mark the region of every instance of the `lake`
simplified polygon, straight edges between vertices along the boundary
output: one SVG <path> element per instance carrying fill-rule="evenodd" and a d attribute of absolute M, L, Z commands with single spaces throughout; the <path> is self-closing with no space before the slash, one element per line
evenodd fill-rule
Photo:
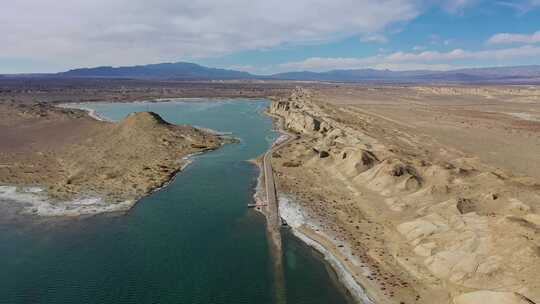
<path fill-rule="evenodd" d="M 283 234 L 283 282 L 277 282 L 267 240 L 264 216 L 246 207 L 251 201 L 259 170 L 247 161 L 264 153 L 276 137 L 271 120 L 261 112 L 270 104 L 267 100 L 230 99 L 221 101 L 198 99 L 197 100 L 150 103 L 91 103 L 78 106 L 95 109 L 98 114 L 112 120 L 118 120 L 135 111 L 154 111 L 171 123 L 188 124 L 230 133 L 242 141 L 238 144 L 226 145 L 221 149 L 194 157 L 194 162 L 181 172 L 169 186 L 144 198 L 127 215 L 104 215 L 74 220 L 59 220 L 28 219 L 21 221 L 0 223 L 0 303 L 277 303 L 276 291 L 279 287 L 286 297 L 278 301 L 299 304 L 346 303 L 350 301 L 321 257 L 284 229 Z"/>

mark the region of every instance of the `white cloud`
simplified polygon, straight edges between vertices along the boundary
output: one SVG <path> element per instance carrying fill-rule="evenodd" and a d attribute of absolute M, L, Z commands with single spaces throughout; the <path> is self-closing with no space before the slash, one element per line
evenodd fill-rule
<path fill-rule="evenodd" d="M 540 6 L 540 0 L 500 0 L 495 2 L 498 5 L 510 8 L 514 10 L 515 10 L 521 14 L 524 14 L 535 8 L 536 6 Z"/>
<path fill-rule="evenodd" d="M 504 33 L 500 33 L 492 36 L 488 41 L 488 43 L 493 44 L 499 44 L 520 43 L 531 44 L 540 43 L 540 30 L 532 34 L 520 34 Z"/>
<path fill-rule="evenodd" d="M 397 52 L 387 55 L 381 55 L 359 58 L 329 58 L 313 57 L 302 61 L 285 63 L 280 65 L 281 70 L 303 70 L 320 71 L 336 69 L 380 68 L 383 67 L 399 70 L 420 69 L 439 69 L 446 70 L 450 68 L 457 68 L 456 61 L 465 60 L 482 60 L 499 61 L 528 58 L 537 58 L 540 54 L 540 47 L 530 46 L 524 46 L 520 47 L 492 50 L 470 51 L 461 49 L 457 49 L 447 52 L 430 51 L 416 52 Z"/>
<path fill-rule="evenodd" d="M 309 58 L 303 61 L 286 63 L 280 65 L 280 70 L 285 71 L 305 70 L 312 71 L 325 71 L 337 69 L 361 69 L 365 68 L 382 69 L 388 69 L 397 71 L 402 70 L 447 70 L 455 67 L 449 64 L 417 63 L 419 62 L 402 62 L 390 60 L 389 61 L 388 56 L 372 56 L 374 57 L 356 58 L 323 58 L 317 57 Z"/>
<path fill-rule="evenodd" d="M 361 41 L 366 42 L 373 42 L 382 43 L 386 43 L 388 42 L 388 38 L 385 36 L 384 35 L 375 33 L 376 34 L 372 34 L 364 35 L 361 39 Z"/>
<path fill-rule="evenodd" d="M 221 67 L 223 68 L 233 70 L 246 72 L 254 74 L 269 74 L 269 66 L 263 67 L 251 65 L 231 65 L 229 66 Z"/>
<path fill-rule="evenodd" d="M 457 66 L 448 64 L 433 64 L 411 63 L 383 63 L 379 64 L 368 67 L 371 68 L 381 70 L 404 71 L 422 70 L 443 71 L 455 69 L 461 67 Z"/>
<path fill-rule="evenodd" d="M 455 13 L 463 11 L 466 7 L 471 6 L 479 1 L 475 0 L 446 0 L 444 4 L 443 5 L 447 11 Z"/>
<path fill-rule="evenodd" d="M 2 38 L 0 58 L 30 58 L 43 61 L 61 63 L 65 66 L 79 66 L 109 64 L 116 65 L 180 60 L 220 55 L 243 50 L 262 49 L 291 44 L 317 43 L 354 35 L 370 40 L 383 40 L 385 29 L 394 24 L 408 21 L 419 15 L 423 8 L 421 0 L 299 0 L 292 1 L 278 0 L 271 1 L 261 0 L 153 0 L 75 0 L 69 1 L 47 0 L 17 0 L 4 5 L 0 11 L 0 34 Z"/>
<path fill-rule="evenodd" d="M 291 62 L 280 64 L 280 68 L 287 71 L 294 70 L 310 70 L 315 71 L 337 69 L 356 68 L 363 67 L 370 64 L 373 58 L 382 58 L 382 56 L 375 56 L 373 57 L 358 58 L 330 57 L 323 58 L 321 57 L 314 57 L 308 58 L 304 60 L 295 62 Z"/>

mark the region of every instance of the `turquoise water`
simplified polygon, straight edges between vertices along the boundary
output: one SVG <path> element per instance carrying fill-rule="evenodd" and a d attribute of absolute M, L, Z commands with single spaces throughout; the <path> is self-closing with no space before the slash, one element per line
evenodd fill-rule
<path fill-rule="evenodd" d="M 134 111 L 155 111 L 171 122 L 191 124 L 234 134 L 241 142 L 200 156 L 166 188 L 143 199 L 125 216 L 106 215 L 74 220 L 42 220 L 30 219 L 14 222 L 0 222 L 0 303 L 264 303 L 274 303 L 275 286 L 272 263 L 267 242 L 264 217 L 246 208 L 251 199 L 258 172 L 255 167 L 245 161 L 264 153 L 275 136 L 270 119 L 260 113 L 269 103 L 264 100 L 253 101 L 233 100 L 216 102 L 201 100 L 194 102 L 111 104 L 85 104 L 109 119 L 117 120 Z M 348 303 L 346 297 L 322 259 L 284 229 L 284 284 L 287 303 Z"/>

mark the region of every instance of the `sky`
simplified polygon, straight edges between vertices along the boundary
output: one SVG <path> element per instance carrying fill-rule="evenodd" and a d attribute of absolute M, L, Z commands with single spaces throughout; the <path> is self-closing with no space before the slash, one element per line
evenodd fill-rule
<path fill-rule="evenodd" d="M 212 66 L 265 74 L 302 70 L 314 71 L 367 68 L 402 70 L 426 69 L 441 70 L 476 67 L 540 64 L 540 0 L 271 0 L 56 0 L 18 0 L 4 3 L 0 9 L 0 73 L 31 73 L 58 72 L 80 67 L 117 66 L 186 61 Z"/>

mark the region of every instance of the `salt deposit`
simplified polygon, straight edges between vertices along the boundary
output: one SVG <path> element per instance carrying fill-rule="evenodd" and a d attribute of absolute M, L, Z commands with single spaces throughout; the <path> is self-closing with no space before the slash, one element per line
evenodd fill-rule
<path fill-rule="evenodd" d="M 96 197 L 83 197 L 75 199 L 71 201 L 54 202 L 48 199 L 44 189 L 37 187 L 26 187 L 18 188 L 14 186 L 0 186 L 0 199 L 20 203 L 22 208 L 22 212 L 26 214 L 31 214 L 43 216 L 70 216 L 93 215 L 108 212 L 116 212 L 127 211 L 134 205 L 135 201 L 126 201 L 112 204 L 105 202 L 102 198 Z"/>

